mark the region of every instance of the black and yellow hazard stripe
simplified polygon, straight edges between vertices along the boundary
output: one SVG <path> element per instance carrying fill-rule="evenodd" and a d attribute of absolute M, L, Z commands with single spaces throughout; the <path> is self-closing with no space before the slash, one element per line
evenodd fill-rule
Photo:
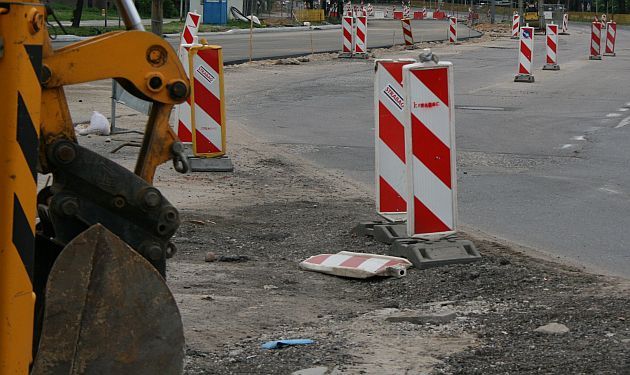
<path fill-rule="evenodd" d="M 32 285 L 35 249 L 35 230 L 37 183 L 37 168 L 42 92 L 40 81 L 45 33 L 41 27 L 33 28 L 35 16 L 45 12 L 43 5 L 19 3 L 0 3 L 4 11 L 0 13 L 0 35 L 4 43 L 4 51 L 0 58 L 0 133 L 0 330 L 0 373 L 28 373 L 32 354 L 33 322 L 35 298 Z"/>

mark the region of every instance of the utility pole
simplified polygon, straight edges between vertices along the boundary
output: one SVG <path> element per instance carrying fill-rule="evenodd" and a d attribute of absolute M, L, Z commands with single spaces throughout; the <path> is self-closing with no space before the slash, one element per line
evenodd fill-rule
<path fill-rule="evenodd" d="M 151 17 L 151 31 L 155 34 L 161 37 L 162 36 L 163 16 L 163 0 L 152 0 Z"/>
<path fill-rule="evenodd" d="M 518 12 L 520 17 L 520 21 L 522 25 L 524 22 L 524 17 L 523 0 L 518 0 Z"/>
<path fill-rule="evenodd" d="M 490 22 L 491 24 L 495 24 L 496 6 L 496 0 L 491 0 L 490 6 L 491 8 L 491 17 Z"/>

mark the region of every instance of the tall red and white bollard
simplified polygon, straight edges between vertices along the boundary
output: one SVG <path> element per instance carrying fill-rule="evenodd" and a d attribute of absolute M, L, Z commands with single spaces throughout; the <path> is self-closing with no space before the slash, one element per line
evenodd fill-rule
<path fill-rule="evenodd" d="M 378 88 L 379 107 L 384 106 L 400 115 L 399 107 L 404 109 L 402 116 L 397 117 L 396 131 L 384 135 L 397 137 L 389 151 L 399 167 L 405 166 L 403 194 L 398 198 L 401 205 L 405 205 L 407 213 L 406 233 L 400 234 L 394 225 L 389 225 L 387 233 L 375 226 L 373 231 L 375 240 L 379 237 L 378 232 L 382 233 L 381 237 L 394 240 L 389 250 L 390 255 L 401 256 L 409 260 L 420 269 L 443 264 L 467 263 L 481 258 L 472 242 L 456 239 L 457 213 L 457 184 L 454 118 L 454 94 L 453 67 L 451 63 L 440 61 L 426 48 L 420 55 L 420 63 L 399 63 L 398 70 L 402 64 L 402 78 L 399 71 L 390 71 L 390 82 Z M 394 101 L 387 93 L 393 89 L 402 89 L 404 98 Z M 397 143 L 404 138 L 404 145 Z M 393 117 L 386 113 L 385 119 Z M 404 175 L 397 172 L 396 177 Z M 392 173 L 391 169 L 383 173 Z M 398 154 L 404 150 L 404 155 Z"/>
<path fill-rule="evenodd" d="M 543 70 L 560 70 L 560 67 L 558 63 L 558 25 L 552 24 L 546 24 L 546 62 L 544 66 L 543 65 Z"/>
<path fill-rule="evenodd" d="M 413 36 L 410 19 L 406 18 L 402 18 L 401 21 L 402 28 L 405 47 L 408 49 L 413 49 L 414 47 L 414 41 Z"/>
<path fill-rule="evenodd" d="M 534 28 L 532 27 L 526 26 L 521 28 L 520 33 L 518 64 L 518 72 L 514 80 L 516 82 L 527 82 L 531 83 L 534 82 L 534 77 L 532 73 L 532 65 L 533 49 L 534 45 L 533 41 L 534 35 Z"/>
<path fill-rule="evenodd" d="M 589 60 L 602 60 L 601 51 L 601 36 L 602 24 L 599 22 L 592 22 L 592 26 L 590 50 Z"/>
<path fill-rule="evenodd" d="M 342 50 L 338 57 L 343 57 L 345 58 L 352 57 L 352 52 L 353 54 L 355 40 L 354 39 L 354 24 L 352 16 L 342 16 Z"/>
<path fill-rule="evenodd" d="M 354 51 L 354 56 L 352 57 L 366 58 L 368 57 L 367 50 L 367 16 L 356 16 L 356 26 L 355 30 L 356 32 L 355 36 Z"/>
<path fill-rule="evenodd" d="M 518 39 L 519 37 L 520 23 L 520 16 L 517 12 L 513 14 L 512 25 L 512 33 L 511 38 L 514 39 Z"/>
<path fill-rule="evenodd" d="M 449 43 L 454 44 L 458 43 L 457 42 L 457 18 L 455 17 L 449 17 L 449 29 L 448 31 Z"/>
<path fill-rule="evenodd" d="M 181 35 L 178 56 L 183 66 L 187 76 L 189 76 L 189 56 L 188 52 L 191 46 L 198 45 L 198 38 L 197 36 L 201 18 L 201 15 L 193 12 L 188 12 L 184 28 Z M 188 100 L 176 106 L 177 122 L 176 132 L 180 140 L 184 143 L 193 143 L 191 112 L 191 104 Z"/>
<path fill-rule="evenodd" d="M 430 61 L 403 66 L 403 78 L 405 94 L 405 129 L 408 189 L 407 194 L 408 209 L 407 226 L 408 237 L 444 237 L 455 233 L 457 221 L 456 199 L 457 189 L 454 118 L 453 64 L 449 62 L 439 62 Z"/>
<path fill-rule="evenodd" d="M 606 44 L 605 49 L 604 56 L 616 56 L 615 50 L 616 32 L 616 21 L 611 21 L 607 23 L 606 31 L 607 29 L 606 36 Z"/>
<path fill-rule="evenodd" d="M 570 35 L 568 32 L 568 23 L 569 15 L 568 13 L 564 13 L 563 15 L 562 28 L 560 33 L 558 34 L 563 35 Z"/>
<path fill-rule="evenodd" d="M 407 210 L 407 171 L 405 151 L 405 130 L 404 109 L 405 105 L 402 76 L 402 66 L 417 62 L 411 59 L 399 60 L 375 60 L 374 100 L 375 142 L 376 208 L 379 215 L 391 222 L 400 222 L 406 220 Z"/>
<path fill-rule="evenodd" d="M 192 133 L 193 155 L 197 156 L 214 157 L 224 155 L 226 147 L 226 125 L 223 72 L 222 46 L 192 46 L 189 51 L 191 88 L 190 101 L 192 105 L 191 117 L 192 121 Z"/>

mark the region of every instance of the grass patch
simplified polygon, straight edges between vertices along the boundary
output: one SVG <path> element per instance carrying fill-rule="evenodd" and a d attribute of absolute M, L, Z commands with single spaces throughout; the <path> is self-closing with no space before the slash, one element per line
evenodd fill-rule
<path fill-rule="evenodd" d="M 63 4 L 54 3 L 50 3 L 49 6 L 53 9 L 54 13 L 60 21 L 72 21 L 74 7 Z M 81 20 L 103 20 L 106 18 L 101 15 L 101 9 L 84 7 L 82 13 Z M 107 10 L 108 24 L 110 20 L 117 22 L 118 15 L 115 7 L 111 7 L 113 8 Z M 51 17 L 50 21 L 53 21 Z"/>
<path fill-rule="evenodd" d="M 65 29 L 69 35 L 86 36 L 93 36 L 102 34 L 107 32 L 126 29 L 123 24 L 121 28 L 117 26 L 117 20 L 111 20 L 111 26 L 106 27 L 102 26 L 86 26 L 76 27 L 64 26 Z M 236 21 L 231 21 L 226 25 L 200 25 L 200 32 L 213 32 L 224 31 L 237 28 L 245 29 L 249 28 L 249 23 Z M 185 22 L 170 22 L 163 25 L 163 34 L 179 34 L 183 29 Z M 57 25 L 53 24 L 53 28 L 49 29 L 49 33 L 54 35 L 55 33 L 59 35 L 63 34 L 62 30 Z M 266 26 L 258 26 L 254 25 L 255 28 L 260 28 Z"/>

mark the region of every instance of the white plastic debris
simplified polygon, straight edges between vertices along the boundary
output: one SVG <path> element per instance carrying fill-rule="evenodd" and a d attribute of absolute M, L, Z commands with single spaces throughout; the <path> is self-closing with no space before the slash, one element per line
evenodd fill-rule
<path fill-rule="evenodd" d="M 388 256 L 375 254 L 359 253 L 342 251 L 336 254 L 322 254 L 311 257 L 300 263 L 300 268 L 307 270 L 320 272 L 338 276 L 363 279 L 374 276 L 390 276 L 398 278 L 405 276 L 407 268 L 411 267 L 412 263 L 406 259 L 398 257 Z"/>
<path fill-rule="evenodd" d="M 104 115 L 97 111 L 93 111 L 90 121 L 89 125 L 86 126 L 85 124 L 76 126 L 75 129 L 76 133 L 80 135 L 87 135 L 91 134 L 102 135 L 110 135 L 111 128 L 108 119 Z"/>

